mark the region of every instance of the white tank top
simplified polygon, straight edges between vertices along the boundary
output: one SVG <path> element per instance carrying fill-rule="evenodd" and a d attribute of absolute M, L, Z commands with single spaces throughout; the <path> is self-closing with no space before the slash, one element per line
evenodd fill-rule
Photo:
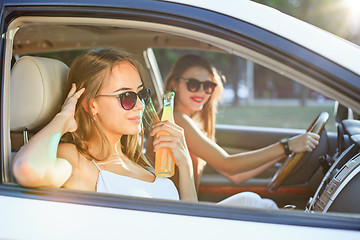
<path fill-rule="evenodd" d="M 99 192 L 125 195 L 138 197 L 151 198 L 163 199 L 174 200 L 179 200 L 179 195 L 177 190 L 175 186 L 172 181 L 167 178 L 160 178 L 156 177 L 154 182 L 148 182 L 136 179 L 126 176 L 116 174 L 109 171 L 103 170 L 98 166 L 94 160 L 91 160 L 99 170 L 99 174 L 97 182 L 96 191 Z"/>

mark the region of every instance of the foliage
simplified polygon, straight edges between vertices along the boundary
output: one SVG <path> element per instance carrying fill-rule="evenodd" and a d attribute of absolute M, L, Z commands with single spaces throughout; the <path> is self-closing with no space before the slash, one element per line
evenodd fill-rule
<path fill-rule="evenodd" d="M 335 132 L 336 130 L 333 113 L 333 105 L 318 105 L 299 107 L 301 106 L 283 106 L 279 105 L 275 106 L 259 106 L 240 106 L 242 107 L 224 106 L 220 107 L 217 116 L 217 123 L 222 124 L 229 124 L 249 126 L 276 127 L 286 128 L 307 129 L 314 119 L 318 116 L 320 112 L 325 111 L 329 113 L 329 120 L 326 126 L 327 130 Z"/>

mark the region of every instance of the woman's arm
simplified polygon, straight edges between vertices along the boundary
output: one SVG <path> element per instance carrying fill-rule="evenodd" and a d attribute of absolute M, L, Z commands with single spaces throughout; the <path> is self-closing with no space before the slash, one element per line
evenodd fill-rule
<path fill-rule="evenodd" d="M 155 153 L 159 149 L 163 147 L 170 148 L 174 157 L 177 166 L 179 170 L 179 185 L 180 199 L 183 200 L 197 201 L 197 195 L 195 187 L 193 170 L 191 158 L 185 141 L 184 132 L 182 128 L 171 122 L 167 121 L 163 121 L 156 124 L 150 134 L 151 136 L 155 136 L 159 131 L 164 131 L 170 134 L 169 136 L 162 135 L 153 140 L 153 144 Z"/>
<path fill-rule="evenodd" d="M 72 168 L 71 164 L 66 160 L 61 158 L 57 158 L 57 152 L 59 143 L 61 136 L 67 132 L 71 132 L 77 130 L 77 124 L 74 118 L 75 105 L 76 105 L 78 99 L 84 91 L 84 88 L 76 92 L 76 86 L 73 85 L 62 108 L 61 112 L 54 117 L 51 122 L 31 138 L 29 142 L 22 147 L 16 155 L 13 162 L 13 172 L 16 179 L 21 185 L 32 187 L 48 186 L 59 187 L 63 185 L 69 178 L 71 174 Z"/>
<path fill-rule="evenodd" d="M 185 115 L 177 112 L 174 115 L 176 123 L 184 129 L 186 142 L 189 147 L 190 152 L 203 159 L 218 171 L 230 175 L 248 171 L 262 166 L 267 163 L 280 160 L 283 155 L 284 157 L 284 150 L 282 146 L 279 142 L 257 150 L 230 155 L 226 153 L 223 149 L 201 132 L 192 119 Z M 311 133 L 305 133 L 289 140 L 290 150 L 297 152 L 310 151 L 318 144 L 319 135 Z"/>
<path fill-rule="evenodd" d="M 238 173 L 233 175 L 227 174 L 223 172 L 220 172 L 221 174 L 236 184 L 239 184 L 247 180 L 256 176 L 264 171 L 268 168 L 273 165 L 280 160 L 284 158 L 285 157 L 281 157 L 278 159 L 272 160 L 272 161 L 265 164 L 252 170 L 251 170 L 244 172 Z"/>

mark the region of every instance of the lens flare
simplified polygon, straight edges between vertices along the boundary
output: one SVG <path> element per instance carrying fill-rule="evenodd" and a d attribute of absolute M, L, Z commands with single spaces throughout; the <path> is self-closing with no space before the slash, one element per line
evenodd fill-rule
<path fill-rule="evenodd" d="M 360 33 L 359 28 L 360 30 L 360 0 L 344 0 L 343 2 L 344 6 L 347 10 L 348 14 L 346 19 L 345 22 L 347 22 L 350 29 L 350 31 L 353 35 L 358 36 Z"/>
<path fill-rule="evenodd" d="M 359 17 L 360 17 L 360 1 L 358 0 L 344 0 L 344 3 L 346 7 L 347 7 L 352 18 Z"/>

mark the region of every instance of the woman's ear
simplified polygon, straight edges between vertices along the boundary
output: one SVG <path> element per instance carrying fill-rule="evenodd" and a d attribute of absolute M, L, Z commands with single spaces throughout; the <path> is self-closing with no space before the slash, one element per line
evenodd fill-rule
<path fill-rule="evenodd" d="M 87 103 L 86 98 L 83 98 L 81 102 L 81 104 L 84 110 L 89 113 L 89 107 Z"/>
<path fill-rule="evenodd" d="M 86 112 L 91 114 L 95 112 L 96 113 L 97 113 L 95 99 L 94 99 L 87 101 L 86 100 L 84 97 L 83 100 L 81 102 L 82 106 Z"/>
<path fill-rule="evenodd" d="M 178 88 L 178 84 L 179 82 L 180 81 L 172 80 L 170 84 L 171 89 L 175 92 L 177 92 Z"/>

